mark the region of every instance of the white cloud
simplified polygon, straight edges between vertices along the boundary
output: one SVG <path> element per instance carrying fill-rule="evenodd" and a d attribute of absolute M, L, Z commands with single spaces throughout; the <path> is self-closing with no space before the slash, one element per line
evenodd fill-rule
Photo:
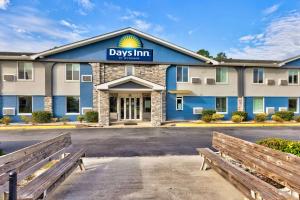
<path fill-rule="evenodd" d="M 0 9 L 5 10 L 7 9 L 8 5 L 10 2 L 10 0 L 0 0 Z"/>
<path fill-rule="evenodd" d="M 117 11 L 121 10 L 121 7 L 110 2 L 104 2 L 104 4 L 103 5 L 107 8 L 111 10 L 116 10 Z"/>
<path fill-rule="evenodd" d="M 280 5 L 278 4 L 276 4 L 263 10 L 263 14 L 265 15 L 269 15 L 274 13 L 279 9 Z"/>
<path fill-rule="evenodd" d="M 134 27 L 142 31 L 148 31 L 152 25 L 150 24 L 152 23 L 149 23 L 143 20 L 137 19 L 135 20 L 134 21 Z"/>
<path fill-rule="evenodd" d="M 165 15 L 168 16 L 166 17 L 172 21 L 177 22 L 179 21 L 179 18 L 173 15 L 169 14 Z"/>
<path fill-rule="evenodd" d="M 121 20 L 133 20 L 137 18 L 143 18 L 147 16 L 146 13 L 145 13 L 138 11 L 127 9 L 126 12 L 126 14 L 121 17 Z"/>
<path fill-rule="evenodd" d="M 86 10 L 90 10 L 94 8 L 94 5 L 91 0 L 77 0 L 77 2 L 82 8 Z"/>
<path fill-rule="evenodd" d="M 248 35 L 240 38 L 241 45 L 245 44 L 246 40 L 246 46 L 239 48 L 233 48 L 228 51 L 229 57 L 237 58 L 252 59 L 283 59 L 300 54 L 300 12 L 291 12 L 287 16 L 278 18 L 269 23 L 265 30 L 262 33 L 254 35 Z"/>

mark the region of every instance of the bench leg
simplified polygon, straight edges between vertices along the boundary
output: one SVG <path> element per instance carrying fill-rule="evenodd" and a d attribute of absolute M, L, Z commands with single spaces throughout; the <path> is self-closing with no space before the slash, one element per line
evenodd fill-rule
<path fill-rule="evenodd" d="M 205 162 L 205 157 L 201 165 L 200 169 L 201 171 L 205 171 L 209 169 L 210 169 L 210 168 L 206 161 Z"/>
<path fill-rule="evenodd" d="M 84 166 L 82 158 L 80 158 L 79 162 L 79 166 L 81 171 L 85 171 L 85 166 Z"/>

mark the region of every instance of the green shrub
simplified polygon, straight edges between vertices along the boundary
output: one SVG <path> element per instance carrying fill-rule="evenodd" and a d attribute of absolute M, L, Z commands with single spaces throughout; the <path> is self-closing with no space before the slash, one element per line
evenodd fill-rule
<path fill-rule="evenodd" d="M 85 113 L 85 119 L 88 123 L 89 122 L 93 123 L 98 122 L 98 112 L 94 111 L 89 111 Z"/>
<path fill-rule="evenodd" d="M 8 116 L 4 116 L 2 119 L 2 123 L 6 125 L 9 125 L 11 121 L 11 118 Z"/>
<path fill-rule="evenodd" d="M 283 152 L 294 154 L 298 156 L 300 156 L 300 141 L 294 141 L 277 138 L 267 138 L 259 141 L 257 141 L 257 144 L 263 145 L 263 146 L 271 148 L 277 150 L 279 150 Z"/>
<path fill-rule="evenodd" d="M 271 117 L 273 121 L 279 122 L 283 122 L 284 121 L 281 117 L 276 115 L 272 115 L 272 117 Z"/>
<path fill-rule="evenodd" d="M 32 121 L 38 123 L 47 123 L 51 122 L 51 118 L 52 116 L 51 112 L 45 111 L 36 111 L 32 113 Z"/>
<path fill-rule="evenodd" d="M 280 117 L 281 118 L 285 121 L 291 121 L 294 117 L 294 112 L 290 111 L 279 111 L 275 113 L 275 115 Z"/>
<path fill-rule="evenodd" d="M 241 115 L 233 115 L 231 119 L 233 123 L 234 122 L 236 123 L 240 123 L 244 120 L 243 117 Z"/>
<path fill-rule="evenodd" d="M 84 116 L 80 115 L 78 116 L 77 117 L 77 122 L 78 120 L 81 124 L 83 122 L 84 118 Z"/>
<path fill-rule="evenodd" d="M 216 113 L 212 115 L 212 120 L 214 121 L 218 121 L 223 119 L 225 117 L 223 116 L 225 115 Z"/>
<path fill-rule="evenodd" d="M 69 120 L 69 117 L 67 116 L 66 116 L 59 118 L 59 121 L 64 123 L 62 124 L 66 124 Z"/>
<path fill-rule="evenodd" d="M 28 116 L 24 115 L 21 115 L 20 118 L 23 122 L 27 124 L 32 121 L 32 118 Z"/>
<path fill-rule="evenodd" d="M 237 115 L 241 116 L 243 119 L 243 121 L 247 121 L 248 113 L 244 111 L 236 111 L 232 113 L 232 116 Z"/>
<path fill-rule="evenodd" d="M 0 150 L 0 156 L 5 155 L 4 151 L 1 149 Z"/>
<path fill-rule="evenodd" d="M 295 116 L 294 119 L 296 122 L 300 122 L 300 116 Z"/>
<path fill-rule="evenodd" d="M 254 121 L 259 122 L 263 122 L 267 120 L 267 114 L 264 113 L 260 113 L 255 115 Z"/>
<path fill-rule="evenodd" d="M 201 119 L 203 119 L 201 120 L 207 123 L 211 122 L 212 120 L 212 116 L 210 115 L 203 115 Z"/>
<path fill-rule="evenodd" d="M 214 110 L 203 110 L 202 112 L 202 116 L 208 115 L 211 116 L 217 112 Z"/>

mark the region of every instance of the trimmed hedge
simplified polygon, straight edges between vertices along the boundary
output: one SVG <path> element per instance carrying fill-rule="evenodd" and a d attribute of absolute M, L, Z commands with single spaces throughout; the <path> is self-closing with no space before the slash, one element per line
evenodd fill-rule
<path fill-rule="evenodd" d="M 247 121 L 248 115 L 248 113 L 244 111 L 236 111 L 232 113 L 232 116 L 237 115 L 241 116 L 243 119 L 242 121 Z"/>
<path fill-rule="evenodd" d="M 294 112 L 290 111 L 279 111 L 274 114 L 275 115 L 279 117 L 285 121 L 289 121 L 293 120 L 294 116 Z"/>
<path fill-rule="evenodd" d="M 36 111 L 32 113 L 32 121 L 38 123 L 49 123 L 51 122 L 51 118 L 52 116 L 51 112 L 45 111 Z"/>
<path fill-rule="evenodd" d="M 231 119 L 233 123 L 234 122 L 236 123 L 240 123 L 244 120 L 243 117 L 241 115 L 233 115 Z"/>
<path fill-rule="evenodd" d="M 201 119 L 203 119 L 201 120 L 207 123 L 211 122 L 212 120 L 212 115 L 203 115 Z"/>
<path fill-rule="evenodd" d="M 211 116 L 216 113 L 216 110 L 203 110 L 202 112 L 202 116 L 208 115 Z"/>
<path fill-rule="evenodd" d="M 296 122 L 300 122 L 300 116 L 295 116 L 294 119 Z"/>
<path fill-rule="evenodd" d="M 300 157 L 300 141 L 295 141 L 278 138 L 265 138 L 267 139 L 260 140 L 255 143 L 277 150 L 279 150 L 286 153 L 290 153 L 296 155 Z"/>
<path fill-rule="evenodd" d="M 254 118 L 254 121 L 259 122 L 265 122 L 267 119 L 267 114 L 265 113 L 258 113 L 260 114 L 256 114 Z"/>
<path fill-rule="evenodd" d="M 94 123 L 98 122 L 98 112 L 94 111 L 89 111 L 85 113 L 85 119 L 87 122 Z"/>

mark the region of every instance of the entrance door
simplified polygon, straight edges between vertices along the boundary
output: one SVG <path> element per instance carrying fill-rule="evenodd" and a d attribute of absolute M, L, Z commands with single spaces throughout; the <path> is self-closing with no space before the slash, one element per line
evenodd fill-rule
<path fill-rule="evenodd" d="M 119 115 L 121 120 L 140 120 L 141 118 L 141 98 L 139 97 L 131 97 L 127 96 L 129 97 L 121 97 L 120 100 L 120 110 Z"/>

